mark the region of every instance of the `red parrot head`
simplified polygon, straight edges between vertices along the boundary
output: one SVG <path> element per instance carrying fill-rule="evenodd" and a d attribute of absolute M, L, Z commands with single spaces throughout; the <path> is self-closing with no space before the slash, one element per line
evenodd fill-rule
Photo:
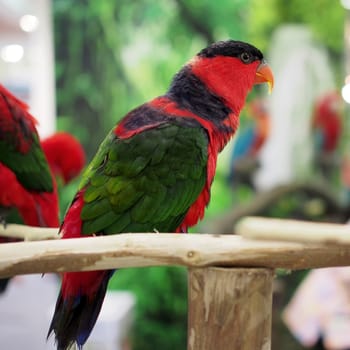
<path fill-rule="evenodd" d="M 274 81 L 272 71 L 265 61 L 260 50 L 249 44 L 242 42 L 230 40 L 215 43 L 204 49 L 190 61 L 193 73 L 201 79 L 207 86 L 211 90 L 226 101 L 228 105 L 237 113 L 241 110 L 245 100 L 246 94 L 250 91 L 254 84 L 268 83 L 270 90 L 273 88 Z"/>
<path fill-rule="evenodd" d="M 42 146 L 52 172 L 56 176 L 62 178 L 65 184 L 69 182 L 73 179 L 78 176 L 84 167 L 85 163 L 85 153 L 81 144 L 77 139 L 68 133 L 64 132 L 58 132 L 53 135 L 41 141 Z"/>
<path fill-rule="evenodd" d="M 220 151 L 236 131 L 239 123 L 239 115 L 244 105 L 247 95 L 255 84 L 267 83 L 271 91 L 274 81 L 272 71 L 265 61 L 262 52 L 255 47 L 247 43 L 231 40 L 217 42 L 202 50 L 181 69 L 175 76 L 167 94 L 171 99 L 176 101 L 181 108 L 189 110 L 200 116 L 200 123 L 214 136 L 212 139 L 216 150 Z M 155 104 L 160 105 L 165 102 L 157 100 Z"/>

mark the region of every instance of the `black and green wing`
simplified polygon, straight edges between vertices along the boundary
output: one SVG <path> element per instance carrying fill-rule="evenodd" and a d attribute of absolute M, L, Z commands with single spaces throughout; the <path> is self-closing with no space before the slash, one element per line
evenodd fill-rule
<path fill-rule="evenodd" d="M 27 190 L 43 192 L 53 192 L 53 182 L 47 161 L 41 146 L 37 134 L 33 139 L 30 150 L 26 153 L 20 153 L 14 150 L 10 144 L 0 141 L 0 161 L 15 173 L 18 180 Z"/>
<path fill-rule="evenodd" d="M 41 147 L 39 138 L 36 130 L 34 118 L 28 113 L 26 105 L 15 97 L 8 91 L 0 85 L 0 162 L 14 172 L 18 180 L 27 190 L 31 190 L 49 192 L 53 192 L 53 183 L 47 160 Z"/>
<path fill-rule="evenodd" d="M 124 139 L 117 138 L 113 130 L 101 145 L 95 157 L 86 171 L 80 188 L 85 188 L 84 199 L 84 204 L 81 214 L 81 218 L 83 222 L 83 234 L 101 233 L 106 234 L 125 232 L 173 232 L 181 224 L 187 211 L 199 195 L 205 186 L 207 170 L 207 156 L 208 138 L 204 129 L 196 122 L 167 122 Z"/>

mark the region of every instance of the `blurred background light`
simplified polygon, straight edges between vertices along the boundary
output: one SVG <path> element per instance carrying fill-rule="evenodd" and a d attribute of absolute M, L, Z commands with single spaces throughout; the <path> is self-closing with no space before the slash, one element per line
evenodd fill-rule
<path fill-rule="evenodd" d="M 39 24 L 38 18 L 36 16 L 28 14 L 24 15 L 20 18 L 19 23 L 21 29 L 26 32 L 32 32 L 36 30 Z"/>
<path fill-rule="evenodd" d="M 3 47 L 0 52 L 0 55 L 3 60 L 3 61 L 13 63 L 19 62 L 23 57 L 24 51 L 23 46 L 16 44 L 11 44 Z"/>
<path fill-rule="evenodd" d="M 345 102 L 349 103 L 350 105 L 350 85 L 349 83 L 345 85 L 344 85 L 341 91 L 342 96 Z"/>
<path fill-rule="evenodd" d="M 350 0 L 340 0 L 342 6 L 346 9 L 350 9 Z"/>

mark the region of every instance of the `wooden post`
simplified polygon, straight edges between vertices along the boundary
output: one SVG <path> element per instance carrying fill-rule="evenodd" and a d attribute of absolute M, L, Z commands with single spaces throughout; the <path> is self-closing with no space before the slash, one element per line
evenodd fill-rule
<path fill-rule="evenodd" d="M 266 268 L 226 268 L 209 267 L 205 268 L 189 268 L 189 293 L 188 350 L 270 350 L 271 346 L 272 287 L 274 271 Z"/>

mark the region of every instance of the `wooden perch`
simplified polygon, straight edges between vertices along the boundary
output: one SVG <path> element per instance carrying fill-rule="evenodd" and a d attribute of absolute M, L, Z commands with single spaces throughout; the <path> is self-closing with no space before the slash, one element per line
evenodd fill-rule
<path fill-rule="evenodd" d="M 57 240 L 34 242 L 25 242 L 0 244 L 0 278 L 20 274 L 107 269 L 143 266 L 178 265 L 193 267 L 213 266 L 236 267 L 260 267 L 298 269 L 350 265 L 350 246 L 328 245 L 301 243 L 257 241 L 233 235 L 183 234 L 158 234 L 154 233 L 140 234 L 134 233 L 76 239 Z M 300 226 L 301 236 L 305 226 Z M 288 229 L 289 225 L 283 225 L 282 229 Z M 266 231 L 262 225 L 261 229 Z"/>
<path fill-rule="evenodd" d="M 255 217 L 247 217 L 238 222 L 235 228 L 235 232 L 243 237 L 263 240 L 284 241 L 295 242 L 312 243 L 350 245 L 350 225 L 339 224 L 321 223 L 308 222 L 295 220 L 278 219 L 274 219 Z"/>
<path fill-rule="evenodd" d="M 260 268 L 224 268 L 211 267 L 207 268 L 195 268 L 189 269 L 189 301 L 188 324 L 188 350 L 227 350 L 231 349 L 240 350 L 269 350 L 271 333 L 272 288 L 274 275 L 273 270 Z"/>
<path fill-rule="evenodd" d="M 23 240 L 26 241 L 34 241 L 52 239 L 59 239 L 60 237 L 58 234 L 58 228 L 52 228 L 36 227 L 14 224 L 7 224 L 6 227 L 4 225 L 0 225 L 0 236 L 5 237 Z"/>
<path fill-rule="evenodd" d="M 207 350 L 214 349 L 227 350 L 233 348 L 240 350 L 269 350 L 271 341 L 272 282 L 275 268 L 298 269 L 350 265 L 350 230 L 348 226 L 329 224 L 318 224 L 292 221 L 255 218 L 248 218 L 241 221 L 237 229 L 242 235 L 278 239 L 306 239 L 306 242 L 261 241 L 235 235 L 183 234 L 130 234 L 44 241 L 0 244 L 0 277 L 8 277 L 19 274 L 110 269 L 143 266 L 180 265 L 189 267 L 189 317 L 188 350 L 200 349 Z M 22 227 L 21 231 L 26 237 L 26 232 L 37 228 Z"/>

